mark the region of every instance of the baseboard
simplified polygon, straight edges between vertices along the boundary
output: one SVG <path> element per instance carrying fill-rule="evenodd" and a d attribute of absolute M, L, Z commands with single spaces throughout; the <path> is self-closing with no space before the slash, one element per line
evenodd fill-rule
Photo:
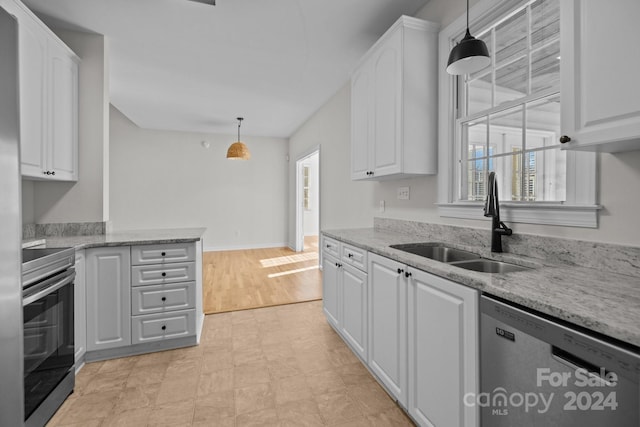
<path fill-rule="evenodd" d="M 215 246 L 208 246 L 203 248 L 203 252 L 219 251 L 242 250 L 258 249 L 271 248 L 276 248 L 289 247 L 289 244 L 286 242 L 278 242 L 276 243 L 254 244 L 235 245 Z"/>

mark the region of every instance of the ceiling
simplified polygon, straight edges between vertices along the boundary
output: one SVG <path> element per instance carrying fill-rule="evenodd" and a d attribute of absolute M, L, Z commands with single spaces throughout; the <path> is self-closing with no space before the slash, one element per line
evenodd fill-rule
<path fill-rule="evenodd" d="M 216 0 L 216 6 L 185 0 L 22 0 L 51 26 L 103 34 L 109 39 L 110 83 L 111 103 L 141 128 L 229 134 L 236 132 L 236 117 L 243 116 L 242 135 L 288 137 L 347 82 L 350 72 L 364 53 L 401 14 L 413 15 L 429 0 Z"/>

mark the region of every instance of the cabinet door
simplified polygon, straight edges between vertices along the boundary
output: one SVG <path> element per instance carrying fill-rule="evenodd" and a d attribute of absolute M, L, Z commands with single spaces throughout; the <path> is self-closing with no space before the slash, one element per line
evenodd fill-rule
<path fill-rule="evenodd" d="M 368 172 L 372 172 L 372 152 L 369 148 L 372 129 L 371 130 L 372 123 L 371 118 L 373 101 L 372 96 L 372 66 L 369 62 L 365 62 L 361 66 L 353 75 L 351 81 L 351 174 L 352 180 L 356 180 L 370 178 Z"/>
<path fill-rule="evenodd" d="M 640 54 L 629 50 L 627 41 L 637 40 L 637 23 L 640 19 L 640 2 L 636 0 L 572 0 L 561 3 L 561 50 L 562 54 L 561 79 L 562 133 L 572 139 L 564 148 L 609 151 L 613 152 L 631 149 L 640 149 L 640 86 L 638 82 L 638 71 L 640 67 Z"/>
<path fill-rule="evenodd" d="M 339 297 L 341 273 L 337 259 L 325 252 L 323 255 L 322 265 L 323 269 L 322 275 L 323 281 L 323 309 L 328 321 L 336 328 L 339 328 L 340 320 L 340 304 Z"/>
<path fill-rule="evenodd" d="M 77 180 L 78 147 L 77 138 L 77 101 L 78 97 L 77 90 L 78 70 L 77 63 L 70 57 L 69 53 L 56 43 L 50 41 L 49 46 L 50 94 L 49 149 L 48 159 L 49 163 L 48 169 L 55 174 L 50 177 L 57 180 Z"/>
<path fill-rule="evenodd" d="M 31 177 L 42 178 L 45 170 L 45 136 L 46 122 L 45 110 L 47 99 L 45 91 L 45 78 L 47 67 L 47 36 L 42 29 L 30 21 L 23 11 L 16 10 L 19 21 L 19 44 L 20 88 L 20 121 L 21 175 Z"/>
<path fill-rule="evenodd" d="M 367 274 L 362 271 L 347 265 L 343 265 L 342 269 L 342 307 L 341 332 L 343 336 L 351 346 L 356 353 L 363 361 L 367 361 Z"/>
<path fill-rule="evenodd" d="M 478 393 L 478 364 L 477 317 L 478 295 L 477 291 L 418 270 L 410 269 L 411 277 L 409 284 L 408 330 L 409 390 L 409 413 L 422 426 L 476 427 L 478 421 L 476 407 L 468 407 L 463 404 L 465 393 Z"/>
<path fill-rule="evenodd" d="M 407 346 L 407 317 L 406 308 L 407 300 L 406 295 L 407 283 L 404 275 L 405 265 L 370 252 L 369 257 L 368 279 L 369 319 L 369 353 L 368 364 L 371 369 L 402 406 L 406 407 L 407 401 L 407 368 L 406 364 Z"/>
<path fill-rule="evenodd" d="M 86 326 L 87 322 L 86 313 L 86 281 L 85 277 L 86 273 L 85 254 L 84 250 L 76 250 L 75 265 L 76 273 L 74 291 L 74 337 L 76 370 L 83 361 L 86 350 Z"/>
<path fill-rule="evenodd" d="M 87 307 L 87 350 L 92 351 L 131 345 L 131 302 L 130 279 L 130 247 L 111 247 L 86 249 Z"/>
<path fill-rule="evenodd" d="M 374 74 L 373 95 L 374 116 L 373 121 L 373 171 L 375 177 L 402 173 L 402 110 L 401 106 L 402 86 L 402 30 L 397 30 L 381 47 L 379 51 L 373 57 Z"/>

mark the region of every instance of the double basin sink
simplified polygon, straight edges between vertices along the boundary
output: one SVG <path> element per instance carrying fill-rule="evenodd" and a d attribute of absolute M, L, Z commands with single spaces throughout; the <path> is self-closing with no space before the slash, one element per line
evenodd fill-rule
<path fill-rule="evenodd" d="M 420 256 L 461 268 L 474 271 L 486 273 L 507 273 L 527 270 L 530 268 L 509 263 L 482 258 L 478 255 L 467 251 L 449 247 L 440 243 L 412 243 L 408 244 L 390 245 L 390 247 Z"/>

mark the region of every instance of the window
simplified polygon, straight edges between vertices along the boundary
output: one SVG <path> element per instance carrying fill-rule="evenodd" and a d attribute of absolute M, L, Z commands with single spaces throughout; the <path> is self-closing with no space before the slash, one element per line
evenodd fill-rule
<path fill-rule="evenodd" d="M 310 170 L 309 166 L 304 166 L 303 169 L 303 206 L 306 211 L 310 210 L 309 197 L 309 174 Z"/>
<path fill-rule="evenodd" d="M 486 197 L 486 176 L 493 170 L 496 174 L 505 221 L 597 227 L 597 207 L 595 203 L 595 154 L 568 152 L 560 149 L 561 121 L 561 61 L 560 0 L 543 0 L 513 1 L 483 0 L 471 9 L 472 33 L 488 45 L 492 63 L 484 69 L 470 75 L 454 77 L 441 70 L 441 83 L 440 111 L 449 111 L 441 116 L 440 148 L 446 154 L 440 157 L 440 174 L 444 185 L 439 186 L 439 207 L 441 215 L 465 218 L 478 218 L 477 207 Z M 445 63 L 450 48 L 464 36 L 465 25 L 462 17 L 441 33 L 440 49 L 441 62 Z"/>

